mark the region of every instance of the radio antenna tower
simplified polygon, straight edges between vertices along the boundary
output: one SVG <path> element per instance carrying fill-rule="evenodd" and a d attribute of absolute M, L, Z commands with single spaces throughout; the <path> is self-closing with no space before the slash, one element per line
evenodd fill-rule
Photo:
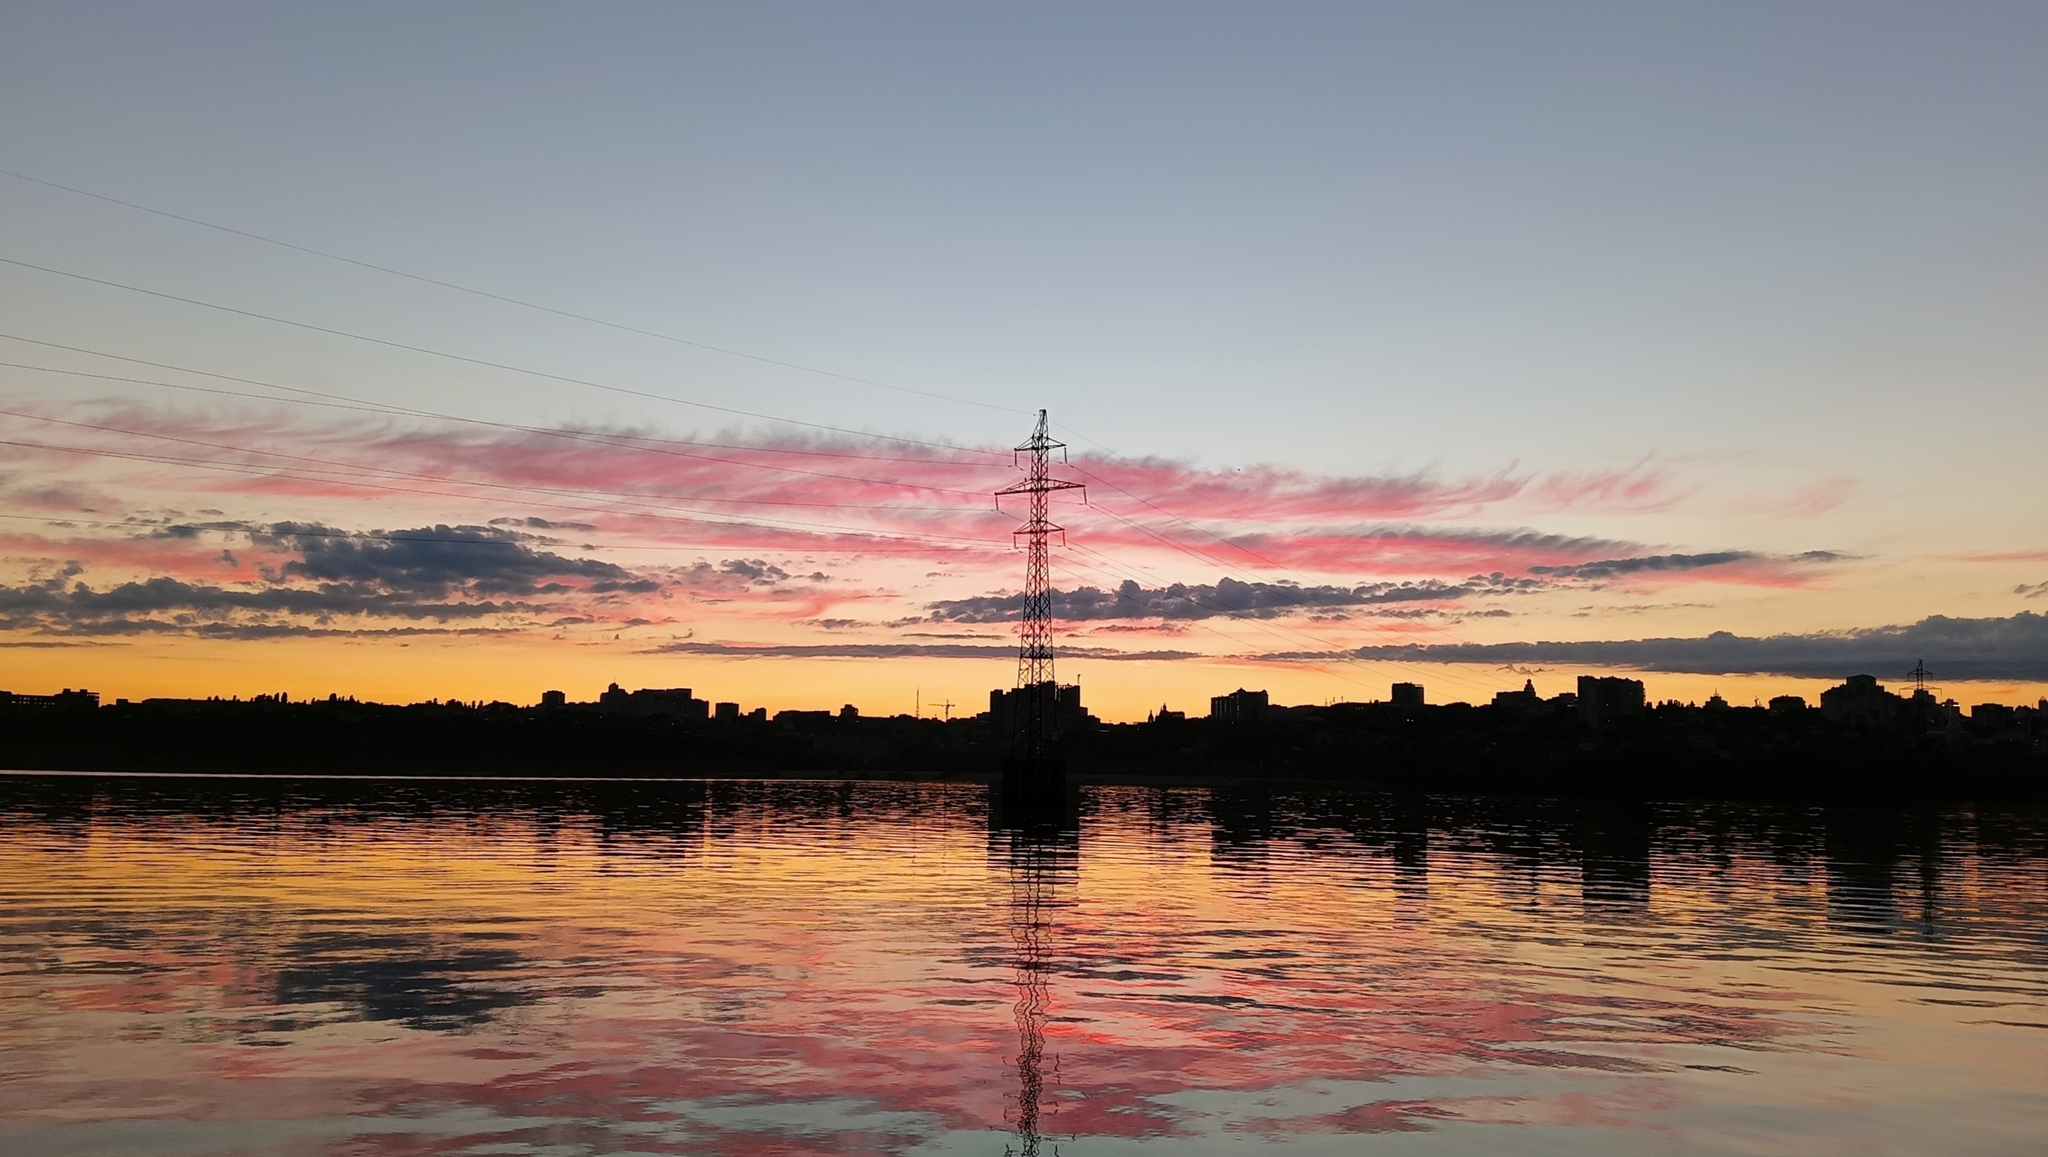
<path fill-rule="evenodd" d="M 1085 485 L 1049 476 L 1050 452 L 1059 449 L 1064 464 L 1066 445 L 1049 437 L 1046 410 L 1040 409 L 1031 439 L 1015 448 L 1017 454 L 1029 454 L 1026 479 L 995 492 L 999 511 L 1001 496 L 1029 495 L 1029 519 L 1012 534 L 1026 539 L 1026 578 L 1021 619 L 1014 722 L 1016 756 L 1035 764 L 1051 759 L 1057 738 L 1056 695 L 1048 537 L 1056 532 L 1064 537 L 1064 528 L 1049 521 L 1049 496 L 1055 491 L 1082 490 L 1085 502 Z"/>

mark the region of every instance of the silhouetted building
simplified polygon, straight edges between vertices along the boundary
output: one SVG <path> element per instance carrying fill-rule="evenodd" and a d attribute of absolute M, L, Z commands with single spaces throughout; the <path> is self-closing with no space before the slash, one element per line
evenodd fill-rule
<path fill-rule="evenodd" d="M 97 709 L 101 703 L 99 693 L 83 689 L 75 690 L 67 688 L 53 695 L 37 695 L 0 691 L 0 706 L 47 709 L 61 708 L 78 709 Z"/>
<path fill-rule="evenodd" d="M 1702 705 L 1704 710 L 1715 712 L 1721 712 L 1730 710 L 1730 704 L 1716 692 Z"/>
<path fill-rule="evenodd" d="M 1909 701 L 1913 717 L 1920 726 L 1932 730 L 1960 730 L 1964 712 L 1954 699 L 1938 700 L 1934 692 L 1924 689 L 1917 689 Z"/>
<path fill-rule="evenodd" d="M 717 702 L 714 707 L 714 718 L 721 720 L 738 720 L 741 716 L 740 705 L 736 702 Z"/>
<path fill-rule="evenodd" d="M 1006 737 L 1014 734 L 1020 725 L 1018 713 L 1027 695 L 1051 692 L 1053 716 L 1056 730 L 1066 734 L 1089 725 L 1093 720 L 1086 714 L 1079 685 L 1039 685 L 1007 691 L 999 689 L 990 691 L 988 718 L 998 734 Z"/>
<path fill-rule="evenodd" d="M 1956 730 L 1960 728 L 1963 715 L 1960 705 L 1953 699 L 1939 700 L 1934 691 L 1925 687 L 1917 687 L 1906 701 L 1907 717 L 1912 725 L 1931 731 L 1944 730 Z"/>
<path fill-rule="evenodd" d="M 1906 700 L 1885 690 L 1874 676 L 1863 674 L 1849 676 L 1845 683 L 1821 692 L 1821 709 L 1824 718 L 1835 723 L 1866 729 L 1886 729 L 1899 726 L 1908 708 Z"/>
<path fill-rule="evenodd" d="M 558 708 L 566 705 L 566 694 L 559 690 L 547 690 L 542 693 L 540 705 L 546 708 Z"/>
<path fill-rule="evenodd" d="M 1642 681 L 1628 678 L 1580 676 L 1577 681 L 1577 708 L 1581 721 L 1588 727 L 1604 727 L 1618 720 L 1642 715 L 1645 705 L 1645 687 Z"/>
<path fill-rule="evenodd" d="M 1415 683 L 1394 683 L 1391 688 L 1390 701 L 1394 706 L 1418 708 L 1423 707 L 1426 702 L 1424 685 Z"/>
<path fill-rule="evenodd" d="M 1795 695 L 1784 695 L 1774 697 L 1768 701 L 1768 709 L 1774 714 L 1786 714 L 1802 712 L 1808 709 L 1808 705 L 1803 697 Z"/>
<path fill-rule="evenodd" d="M 838 713 L 838 717 L 843 720 L 851 720 L 859 718 L 859 710 L 855 705 L 849 704 L 844 704 Z"/>
<path fill-rule="evenodd" d="M 690 688 L 655 689 L 641 689 L 628 693 L 613 682 L 599 698 L 600 709 L 610 712 L 643 715 L 668 715 L 692 719 L 706 719 L 710 710 L 708 702 L 694 697 Z"/>
<path fill-rule="evenodd" d="M 1148 713 L 1147 723 L 1177 723 L 1185 721 L 1186 713 L 1182 711 L 1173 711 L 1163 704 L 1157 712 Z"/>
<path fill-rule="evenodd" d="M 1210 719 L 1227 723 L 1247 723 L 1263 721 L 1267 717 L 1269 706 L 1268 692 L 1264 690 L 1250 691 L 1241 688 L 1227 695 L 1212 697 L 1210 704 Z"/>
<path fill-rule="evenodd" d="M 1408 792 L 1631 792 L 1630 770 L 1653 769 L 1660 793 L 1829 797 L 1848 789 L 1880 796 L 1966 798 L 2048 783 L 2048 710 L 1980 703 L 1967 716 L 1936 692 L 1920 707 L 1863 676 L 1829 692 L 1828 713 L 1866 725 L 1833 722 L 1784 695 L 1770 712 L 1741 705 L 1719 713 L 1671 702 L 1601 729 L 1575 723 L 1576 693 L 1544 700 L 1540 714 L 1454 704 L 1395 709 L 1384 701 L 1286 707 L 1250 691 L 1220 697 L 1213 721 L 1160 706 L 1147 724 L 1099 727 L 1083 713 L 1078 690 L 1043 681 L 1031 692 L 1000 692 L 990 698 L 1002 724 L 1021 722 L 1029 709 L 1061 710 L 1064 733 L 1054 754 L 1077 774 L 1324 778 Z M 675 707 L 680 689 L 639 695 L 612 688 L 607 705 L 558 701 L 552 706 L 366 703 L 329 696 L 308 703 L 277 694 L 211 699 L 157 699 L 93 709 L 91 693 L 0 696 L 0 766 L 97 771 L 214 771 L 296 774 L 344 773 L 370 762 L 401 775 L 575 774 L 597 759 L 622 774 L 711 776 L 825 772 L 990 773 L 1019 746 L 985 714 L 948 724 L 901 715 L 842 718 L 838 710 L 783 713 L 773 726 L 721 706 L 718 723 L 639 711 Z M 1642 891 L 1641 823 L 1622 815 L 1601 829 L 1621 841 L 1586 847 L 1589 894 L 1640 900 Z M 1226 804 L 1236 827 L 1264 833 L 1286 825 L 1282 807 L 1256 791 Z M 1595 720 L 1635 705 L 1634 682 L 1589 680 L 1585 689 Z M 1396 846 L 1397 885 L 1415 895 L 1427 876 L 1422 841 Z M 1427 815 L 1379 817 L 1376 802 L 1357 814 L 1366 831 L 1407 832 Z M 1225 724 L 1233 716 L 1255 716 L 1264 705 L 1263 723 Z M 1497 702 L 1527 704 L 1532 685 Z M 692 694 L 679 700 L 686 712 L 708 707 Z"/>
<path fill-rule="evenodd" d="M 1542 710 L 1543 701 L 1534 688 L 1532 680 L 1525 680 L 1525 687 L 1518 691 L 1506 691 L 1496 692 L 1492 700 L 1492 706 L 1498 709 L 1519 714 L 1529 714 Z"/>

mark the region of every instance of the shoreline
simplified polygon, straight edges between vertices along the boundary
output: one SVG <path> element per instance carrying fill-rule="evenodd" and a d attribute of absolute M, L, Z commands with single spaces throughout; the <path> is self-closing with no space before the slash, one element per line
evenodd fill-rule
<path fill-rule="evenodd" d="M 1969 807 L 1987 804 L 2023 809 L 2048 806 L 2048 784 L 2017 792 L 1891 792 L 1856 794 L 1837 792 L 1669 792 L 1526 786 L 1479 787 L 1454 783 L 1431 786 L 1366 779 L 1302 776 L 1173 775 L 1089 771 L 1069 774 L 1068 792 L 1094 787 L 1132 787 L 1166 789 L 1264 789 L 1283 792 L 1338 792 L 1346 794 L 1470 800 L 1664 804 L 1734 803 L 1784 806 Z M 33 781 L 99 781 L 268 784 L 389 784 L 401 786 L 524 785 L 601 785 L 605 786 L 755 784 L 938 784 L 998 787 L 1001 777 L 997 773 L 970 771 L 839 772 L 820 770 L 691 776 L 662 775 L 444 774 L 158 771 L 0 768 L 0 785 Z"/>

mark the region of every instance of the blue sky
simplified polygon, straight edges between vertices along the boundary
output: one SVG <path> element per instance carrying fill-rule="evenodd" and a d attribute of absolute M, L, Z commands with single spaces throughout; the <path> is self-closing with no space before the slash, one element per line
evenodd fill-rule
<path fill-rule="evenodd" d="M 1656 499 L 1459 514 L 1469 523 L 1634 544 L 1644 553 L 1832 551 L 1846 561 L 1791 588 L 1730 585 L 1643 600 L 1628 590 L 1462 629 L 1471 640 L 1824 631 L 2039 608 L 2019 587 L 2048 578 L 2041 514 L 2048 287 L 2048 11 L 2036 5 L 799 6 L 18 6 L 0 17 L 0 168 L 525 300 L 962 401 L 863 386 L 524 311 L 0 177 L 0 256 L 491 361 L 847 428 L 984 446 L 1014 442 L 1043 405 L 1077 445 L 1207 471 L 1269 466 L 1321 477 L 1656 474 Z M 0 270 L 10 332 L 158 361 L 498 421 L 711 433 L 732 416 L 437 360 L 9 267 Z M 250 428 L 251 416 L 151 390 L 8 371 L 0 390 L 40 415 L 120 403 Z M 271 497 L 230 515 L 391 527 L 384 507 Z M 198 485 L 176 472 L 98 480 L 110 495 Z M 409 525 L 487 521 L 504 510 L 426 503 Z M 1183 554 L 1166 579 L 1215 583 L 1220 567 Z M 86 467 L 36 462 L 11 472 L 46 487 Z M 14 548 L 19 567 L 69 557 L 62 541 Z M 269 431 L 346 449 L 349 433 Z M 729 434 L 770 440 L 788 432 L 754 422 Z M 228 507 L 195 491 L 178 512 Z M 1343 581 L 1401 579 L 1351 566 Z"/>

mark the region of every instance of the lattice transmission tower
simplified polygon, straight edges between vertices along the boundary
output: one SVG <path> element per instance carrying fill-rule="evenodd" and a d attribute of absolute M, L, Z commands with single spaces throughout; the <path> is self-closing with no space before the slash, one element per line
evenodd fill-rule
<path fill-rule="evenodd" d="M 1927 670 L 1924 665 L 1924 660 L 1916 660 L 1916 667 L 1906 675 L 1914 680 L 1914 693 L 1916 697 L 1926 696 L 1933 693 L 1928 685 L 1928 681 L 1934 673 Z"/>
<path fill-rule="evenodd" d="M 1050 521 L 1050 494 L 1060 490 L 1083 490 L 1085 485 L 1049 476 L 1051 451 L 1059 449 L 1064 464 L 1066 445 L 1049 437 L 1046 410 L 1040 409 L 1031 439 L 1015 448 L 1015 453 L 1030 455 L 1024 463 L 1026 479 L 995 492 L 999 511 L 1002 496 L 1029 495 L 1028 520 L 1012 534 L 1026 538 L 1026 578 L 1022 610 L 1014 719 L 1016 755 L 1026 760 L 1039 761 L 1051 758 L 1057 736 L 1057 705 L 1048 538 L 1055 532 L 1064 536 L 1064 528 Z"/>

